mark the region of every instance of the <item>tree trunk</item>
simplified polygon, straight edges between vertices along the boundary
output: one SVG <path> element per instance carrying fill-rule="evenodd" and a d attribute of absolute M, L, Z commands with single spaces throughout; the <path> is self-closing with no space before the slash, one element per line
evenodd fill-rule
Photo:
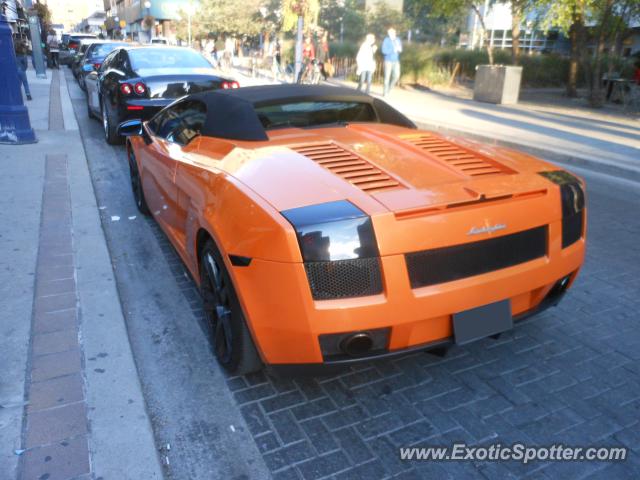
<path fill-rule="evenodd" d="M 480 23 L 481 27 L 482 40 L 484 43 L 487 32 L 483 14 L 480 11 L 477 5 L 474 3 L 472 7 Z M 491 43 L 487 41 L 487 50 L 489 62 L 490 66 L 494 64 L 493 52 L 492 50 Z"/>
<path fill-rule="evenodd" d="M 577 89 L 577 82 L 580 54 L 579 35 L 579 31 L 582 27 L 580 19 L 574 19 L 574 21 L 570 28 L 569 34 L 570 38 L 570 58 L 566 92 L 567 96 L 571 98 L 575 98 L 578 96 Z"/>
<path fill-rule="evenodd" d="M 601 59 L 604 53 L 606 40 L 606 28 L 612 8 L 614 0 L 606 0 L 605 9 L 602 16 L 593 60 L 594 64 L 592 74 L 591 88 L 589 96 L 589 102 L 592 107 L 599 108 L 603 106 L 605 98 L 604 90 L 602 88 L 602 82 L 601 75 L 602 71 L 601 64 Z"/>
<path fill-rule="evenodd" d="M 522 13 L 521 9 L 512 2 L 512 62 L 515 66 L 519 64 L 520 50 L 520 28 L 522 20 Z"/>

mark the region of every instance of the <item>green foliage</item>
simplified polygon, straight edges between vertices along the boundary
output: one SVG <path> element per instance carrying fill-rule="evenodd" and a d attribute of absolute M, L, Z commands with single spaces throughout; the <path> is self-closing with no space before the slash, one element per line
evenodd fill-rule
<path fill-rule="evenodd" d="M 372 9 L 367 12 L 366 25 L 367 33 L 373 33 L 378 40 L 384 38 L 389 27 L 394 27 L 400 33 L 406 32 L 411 26 L 411 22 L 400 11 L 391 8 L 385 3 L 379 2 Z"/>
<path fill-rule="evenodd" d="M 294 31 L 297 27 L 298 16 L 303 16 L 305 28 L 306 28 L 317 23 L 318 16 L 320 9 L 319 0 L 282 0 L 282 30 L 286 32 Z M 244 4 L 244 0 L 241 2 L 237 2 L 239 6 Z"/>
<path fill-rule="evenodd" d="M 341 27 L 343 32 L 343 38 L 345 42 L 359 42 L 366 35 L 366 17 L 364 7 L 361 0 L 325 0 L 321 2 L 319 18 L 319 25 L 329 32 L 330 38 L 339 40 Z"/>
<path fill-rule="evenodd" d="M 359 43 L 351 42 L 330 42 L 329 50 L 331 57 L 344 58 L 349 58 L 353 59 L 356 57 L 359 47 Z"/>
<path fill-rule="evenodd" d="M 200 0 L 199 6 L 192 18 L 192 32 L 193 38 L 204 38 L 211 34 L 220 35 L 224 34 L 245 35 L 257 35 L 260 31 L 263 24 L 256 19 L 260 17 L 261 0 L 243 0 L 239 2 L 235 0 Z M 177 26 L 179 37 L 186 39 L 187 15 L 184 8 L 180 10 L 180 19 Z"/>

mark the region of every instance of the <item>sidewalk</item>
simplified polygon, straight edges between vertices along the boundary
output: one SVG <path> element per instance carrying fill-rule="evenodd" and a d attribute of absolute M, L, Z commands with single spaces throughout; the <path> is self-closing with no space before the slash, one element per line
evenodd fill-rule
<path fill-rule="evenodd" d="M 640 120 L 621 115 L 612 115 L 590 109 L 574 108 L 537 101 L 525 101 L 513 106 L 487 104 L 435 91 L 424 91 L 409 87 L 394 89 L 385 100 L 412 119 L 422 128 L 436 130 L 452 135 L 461 135 L 485 142 L 525 151 L 548 160 L 570 163 L 635 180 L 640 181 Z M 373 95 L 381 95 L 383 89 L 377 85 L 372 88 Z M 355 83 L 334 81 L 344 85 L 355 87 Z"/>
<path fill-rule="evenodd" d="M 0 206 L 5 227 L 0 235 L 0 309 L 3 313 L 0 325 L 0 363 L 3 367 L 0 377 L 0 479 L 160 479 L 162 473 L 127 333 L 78 127 L 62 72 L 47 70 L 48 79 L 36 79 L 33 70 L 28 70 L 33 100 L 26 103 L 39 143 L 20 146 L 0 146 Z"/>

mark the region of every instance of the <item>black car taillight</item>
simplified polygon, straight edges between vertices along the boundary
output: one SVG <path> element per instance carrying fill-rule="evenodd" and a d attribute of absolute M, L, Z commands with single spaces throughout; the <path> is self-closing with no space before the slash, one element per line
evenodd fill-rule
<path fill-rule="evenodd" d="M 562 248 L 565 248 L 573 244 L 581 238 L 584 227 L 585 192 L 581 183 L 577 178 L 565 171 L 550 171 L 548 172 L 539 172 L 539 174 L 551 181 L 560 187 L 562 214 Z"/>
<path fill-rule="evenodd" d="M 137 82 L 134 87 L 134 90 L 136 94 L 140 95 L 144 95 L 146 92 L 146 86 L 145 84 L 141 82 Z"/>
<path fill-rule="evenodd" d="M 124 83 L 120 85 L 120 90 L 122 94 L 127 96 L 132 94 L 131 93 L 133 92 L 133 88 L 131 84 L 127 83 Z"/>
<path fill-rule="evenodd" d="M 221 85 L 222 89 L 235 89 L 239 88 L 239 83 L 235 81 L 223 81 Z"/>
<path fill-rule="evenodd" d="M 281 213 L 295 228 L 313 299 L 320 300 L 357 297 L 382 293 L 382 275 L 378 249 L 372 222 L 370 217 L 349 202 L 345 200 L 286 210 Z"/>

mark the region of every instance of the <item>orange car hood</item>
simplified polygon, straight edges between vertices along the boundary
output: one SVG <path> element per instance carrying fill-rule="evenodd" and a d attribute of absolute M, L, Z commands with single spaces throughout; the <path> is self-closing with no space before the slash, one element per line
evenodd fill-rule
<path fill-rule="evenodd" d="M 548 169 L 548 164 L 525 155 L 458 139 L 453 140 L 431 132 L 384 125 L 358 125 L 313 129 L 288 129 L 269 132 L 271 140 L 259 143 L 237 142 L 221 155 L 219 145 L 215 147 L 211 139 L 202 139 L 195 157 L 231 175 L 250 188 L 280 211 L 291 208 L 343 199 L 348 199 L 370 214 L 385 211 L 397 213 L 447 208 L 456 205 L 502 198 L 508 196 L 535 195 L 546 192 L 549 183 L 535 172 Z M 219 160 L 209 162 L 215 149 Z"/>

